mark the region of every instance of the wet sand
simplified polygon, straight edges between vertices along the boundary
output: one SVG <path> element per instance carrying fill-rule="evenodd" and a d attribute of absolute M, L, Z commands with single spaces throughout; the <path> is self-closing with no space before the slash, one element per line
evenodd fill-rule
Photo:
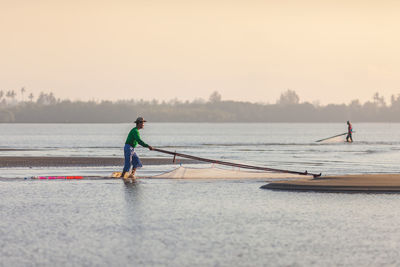
<path fill-rule="evenodd" d="M 124 166 L 124 158 L 102 157 L 14 157 L 6 156 L 4 157 L 0 157 L 0 168 L 11 167 L 56 167 L 79 166 Z M 143 165 L 162 165 L 173 164 L 172 158 L 141 158 Z M 182 159 L 178 159 L 174 162 L 177 164 L 182 163 L 191 164 L 198 163 L 197 161 Z"/>
<path fill-rule="evenodd" d="M 355 193 L 359 192 L 368 193 L 389 193 L 400 192 L 400 174 L 361 174 L 357 175 L 330 176 L 311 179 L 306 179 L 291 181 L 282 181 L 270 183 L 260 187 L 266 189 L 293 191 L 305 191 L 328 192 L 344 192 Z"/>

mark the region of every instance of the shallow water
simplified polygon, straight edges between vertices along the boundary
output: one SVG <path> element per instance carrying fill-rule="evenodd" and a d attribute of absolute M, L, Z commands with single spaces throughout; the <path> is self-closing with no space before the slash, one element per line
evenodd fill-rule
<path fill-rule="evenodd" d="M 393 194 L 332 194 L 278 192 L 259 189 L 261 182 L 142 180 L 136 183 L 126 185 L 120 180 L 101 181 L 36 181 L 0 182 L 1 210 L 0 232 L 1 264 L 5 266 L 58 266 L 62 265 L 135 266 L 258 266 L 317 265 L 321 266 L 346 265 L 399 265 L 400 235 L 396 234 L 400 217 L 400 196 Z"/>
<path fill-rule="evenodd" d="M 259 189 L 266 182 L 254 181 L 212 181 L 140 180 L 132 184 L 125 184 L 120 180 L 25 180 L 20 178 L 32 175 L 107 175 L 117 167 L 89 167 L 85 168 L 1 168 L 0 177 L 12 177 L 0 179 L 0 266 L 261 266 L 329 266 L 400 265 L 400 237 L 397 233 L 400 201 L 399 194 L 355 194 L 280 192 Z M 333 124 L 153 124 L 149 124 L 141 135 L 149 143 L 180 152 L 215 158 L 275 167 L 334 173 L 399 172 L 400 146 L 400 124 L 355 124 L 355 143 L 317 144 L 312 141 L 343 132 L 343 125 Z M 109 129 L 128 129 L 130 125 L 0 125 L 1 149 L 26 148 L 35 149 L 27 151 L 0 151 L 1 155 L 40 155 L 119 156 L 120 141 L 115 133 L 106 134 Z M 154 174 L 170 169 L 175 166 L 146 166 L 140 170 L 140 174 Z M 139 150 L 141 156 L 152 156 L 154 152 Z M 28 132 L 20 133 L 21 129 L 32 129 Z M 48 146 L 38 151 L 44 143 Z"/>

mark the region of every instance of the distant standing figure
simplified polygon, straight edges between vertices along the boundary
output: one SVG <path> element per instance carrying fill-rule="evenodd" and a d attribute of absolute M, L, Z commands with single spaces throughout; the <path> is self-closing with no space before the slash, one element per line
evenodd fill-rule
<path fill-rule="evenodd" d="M 352 125 L 349 120 L 348 122 L 347 120 L 348 129 L 348 133 L 346 137 L 346 141 L 349 142 L 353 142 L 352 135 L 353 130 Z"/>
<path fill-rule="evenodd" d="M 139 144 L 152 150 L 153 150 L 153 147 L 145 143 L 140 137 L 139 130 L 143 128 L 146 121 L 142 117 L 138 117 L 135 122 L 137 127 L 132 128 L 127 137 L 124 148 L 124 156 L 125 160 L 124 167 L 122 172 L 121 177 L 124 178 L 125 173 L 130 171 L 132 167 L 132 171 L 128 178 L 134 178 L 137 167 L 142 167 L 142 163 L 134 150 L 138 143 Z"/>

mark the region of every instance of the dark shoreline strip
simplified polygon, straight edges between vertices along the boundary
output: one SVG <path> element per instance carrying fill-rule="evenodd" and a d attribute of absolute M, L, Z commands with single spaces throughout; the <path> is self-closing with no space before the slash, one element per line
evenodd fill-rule
<path fill-rule="evenodd" d="M 0 157 L 0 168 L 21 167 L 57 167 L 80 166 L 80 167 L 87 166 L 124 166 L 124 158 L 102 157 L 31 157 L 33 156 L 25 157 L 7 157 Z M 141 158 L 143 165 L 164 165 L 173 164 L 172 158 Z M 175 164 L 183 163 L 188 164 L 193 164 L 198 162 L 191 160 L 179 159 L 181 160 L 176 160 Z"/>

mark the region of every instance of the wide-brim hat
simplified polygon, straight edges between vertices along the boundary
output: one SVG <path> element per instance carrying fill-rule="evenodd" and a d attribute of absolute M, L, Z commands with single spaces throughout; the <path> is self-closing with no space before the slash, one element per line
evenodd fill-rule
<path fill-rule="evenodd" d="M 143 117 L 139 117 L 135 120 L 135 124 L 136 123 L 146 122 L 146 119 L 145 121 Z"/>

